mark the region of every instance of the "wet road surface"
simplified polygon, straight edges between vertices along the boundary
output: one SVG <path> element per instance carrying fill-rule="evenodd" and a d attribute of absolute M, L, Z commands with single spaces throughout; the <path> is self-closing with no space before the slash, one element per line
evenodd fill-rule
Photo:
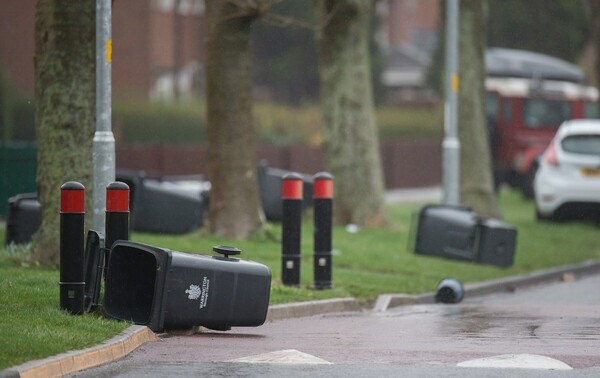
<path fill-rule="evenodd" d="M 204 331 L 190 336 L 168 336 L 155 343 L 147 343 L 121 361 L 72 375 L 77 377 L 118 376 L 130 377 L 139 376 L 207 375 L 216 376 L 338 376 L 349 377 L 414 375 L 421 376 L 547 376 L 548 370 L 530 369 L 508 370 L 496 368 L 465 368 L 456 366 L 470 360 L 502 355 L 534 355 L 547 357 L 570 366 L 573 370 L 552 371 L 553 375 L 576 376 L 600 376 L 600 276 L 589 276 L 570 282 L 563 282 L 471 299 L 467 296 L 462 303 L 453 305 L 438 304 L 402 306 L 378 314 L 369 311 L 274 321 L 257 328 L 235 328 L 229 332 Z M 268 353 L 277 351 L 290 351 L 289 359 L 275 364 L 254 364 L 227 361 Z"/>

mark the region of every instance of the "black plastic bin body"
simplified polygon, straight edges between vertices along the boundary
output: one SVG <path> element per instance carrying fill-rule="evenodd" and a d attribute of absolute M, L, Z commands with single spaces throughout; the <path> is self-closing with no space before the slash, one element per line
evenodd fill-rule
<path fill-rule="evenodd" d="M 150 232 L 159 232 L 174 234 L 182 234 L 196 230 L 202 226 L 203 222 L 205 204 L 200 191 L 190 190 L 184 186 L 173 182 L 145 179 L 141 183 L 132 202 L 132 229 L 137 231 Z"/>
<path fill-rule="evenodd" d="M 503 267 L 510 267 L 513 263 L 517 232 L 515 228 L 505 223 L 495 219 L 480 216 L 466 208 L 441 205 L 426 205 L 420 210 L 415 243 L 415 253 L 443 257 L 453 259 L 473 261 L 477 263 L 497 265 Z"/>
<path fill-rule="evenodd" d="M 6 225 L 5 245 L 16 244 L 22 244 L 30 242 L 34 233 L 38 230 L 41 220 L 41 211 L 40 204 L 35 193 L 28 193 L 24 194 L 19 194 L 8 199 L 8 209 Z"/>
<path fill-rule="evenodd" d="M 290 171 L 269 167 L 263 162 L 258 167 L 258 173 L 259 193 L 264 214 L 269 221 L 274 221 L 279 222 L 283 219 L 282 192 L 282 180 L 285 175 L 293 172 Z M 304 174 L 300 174 L 303 181 L 303 190 L 302 209 L 306 209 L 313 206 L 313 201 L 312 197 L 313 189 L 313 177 Z"/>
<path fill-rule="evenodd" d="M 174 234 L 183 234 L 202 228 L 205 211 L 208 207 L 207 200 L 208 183 L 199 179 L 187 180 L 183 177 L 178 179 L 174 178 L 158 179 L 147 178 L 143 172 L 133 171 L 118 171 L 116 175 L 117 180 L 126 183 L 130 189 L 130 225 L 132 231 Z"/>
<path fill-rule="evenodd" d="M 146 326 L 158 333 L 166 329 L 184 329 L 196 326 L 204 326 L 211 329 L 226 330 L 233 326 L 261 326 L 265 321 L 269 303 L 271 276 L 269 268 L 261 264 L 235 258 L 218 256 L 206 256 L 172 251 L 165 249 L 127 241 L 117 241 L 113 246 L 108 268 L 104 298 L 104 310 L 108 316 Z"/>

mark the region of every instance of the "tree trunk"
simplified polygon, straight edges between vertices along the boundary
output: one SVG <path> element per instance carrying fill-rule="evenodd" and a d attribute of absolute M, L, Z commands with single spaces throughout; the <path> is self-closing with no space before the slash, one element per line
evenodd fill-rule
<path fill-rule="evenodd" d="M 384 187 L 374 109 L 368 45 L 368 33 L 373 11 L 374 2 L 358 0 L 315 0 L 314 4 L 318 20 L 321 26 L 317 33 L 320 78 L 321 82 L 321 102 L 324 119 L 323 135 L 327 169 L 335 176 L 336 201 L 334 208 L 336 222 L 344 224 L 352 223 L 365 226 L 376 226 L 385 224 Z"/>
<path fill-rule="evenodd" d="M 0 142 L 5 143 L 12 139 L 14 127 L 13 101 L 12 97 L 14 96 L 13 92 L 10 87 L 8 75 L 5 72 L 2 66 L 0 66 L 0 111 L 1 115 L 0 120 L 0 130 L 2 130 L 0 137 Z"/>
<path fill-rule="evenodd" d="M 597 87 L 600 86 L 600 0 L 588 0 L 589 5 L 591 10 L 591 35 L 592 45 L 594 53 L 594 72 L 595 84 Z M 598 102 L 599 115 L 600 113 L 600 102 Z"/>
<path fill-rule="evenodd" d="M 501 216 L 494 190 L 491 158 L 487 132 L 485 112 L 485 90 L 484 86 L 485 74 L 484 58 L 485 38 L 484 8 L 487 4 L 481 0 L 460 0 L 459 42 L 459 76 L 461 80 L 461 86 L 459 92 L 459 107 L 458 116 L 459 138 L 461 146 L 460 161 L 460 196 L 462 204 L 470 207 L 480 214 L 498 218 Z"/>
<path fill-rule="evenodd" d="M 252 22 L 270 7 L 274 0 L 252 1 L 232 1 L 206 0 L 206 47 L 207 57 L 206 64 L 207 96 L 208 176 L 211 183 L 211 191 L 208 229 L 212 233 L 236 239 L 245 239 L 264 225 L 265 220 L 260 203 L 258 189 L 255 134 L 252 111 L 250 34 Z"/>
<path fill-rule="evenodd" d="M 35 30 L 35 110 L 36 137 L 38 145 L 37 188 L 38 197 L 41 204 L 41 226 L 34 240 L 33 247 L 33 258 L 45 265 L 57 265 L 59 261 L 59 219 L 60 187 L 65 181 L 80 181 L 86 186 L 87 208 L 91 211 L 92 153 L 92 142 L 95 124 L 95 1 L 91 0 L 80 1 L 60 0 L 38 0 L 36 11 Z"/>

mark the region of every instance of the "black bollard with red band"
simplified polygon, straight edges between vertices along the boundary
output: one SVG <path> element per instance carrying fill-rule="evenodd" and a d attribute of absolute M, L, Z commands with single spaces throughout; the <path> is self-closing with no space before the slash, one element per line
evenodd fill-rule
<path fill-rule="evenodd" d="M 64 183 L 61 187 L 60 216 L 60 308 L 66 310 L 72 314 L 83 314 L 84 309 L 85 270 L 84 265 L 85 258 L 84 253 L 84 230 L 85 208 L 85 186 L 78 182 L 71 181 Z"/>
<path fill-rule="evenodd" d="M 107 269 L 110 256 L 110 250 L 114 242 L 118 240 L 129 240 L 129 220 L 130 210 L 129 206 L 130 198 L 130 189 L 128 185 L 122 182 L 111 182 L 106 188 L 106 201 L 105 224 L 105 264 L 104 275 Z"/>
<path fill-rule="evenodd" d="M 301 225 L 303 190 L 303 182 L 301 176 L 295 173 L 289 173 L 284 176 L 282 180 L 282 280 L 284 285 L 292 285 L 296 286 L 300 284 L 301 233 Z"/>
<path fill-rule="evenodd" d="M 314 259 L 313 263 L 314 273 L 314 289 L 328 289 L 332 288 L 332 213 L 333 191 L 333 176 L 326 172 L 319 172 L 313 178 L 313 193 L 314 215 Z"/>

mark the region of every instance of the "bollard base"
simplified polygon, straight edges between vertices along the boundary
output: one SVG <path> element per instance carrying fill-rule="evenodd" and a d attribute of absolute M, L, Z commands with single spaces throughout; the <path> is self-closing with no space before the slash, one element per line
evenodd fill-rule
<path fill-rule="evenodd" d="M 85 282 L 60 282 L 60 308 L 65 310 L 74 315 L 80 315 L 84 313 L 84 296 Z"/>
<path fill-rule="evenodd" d="M 328 281 L 330 282 L 315 282 L 313 286 L 314 289 L 317 290 L 326 290 L 334 288 L 332 282 Z"/>
<path fill-rule="evenodd" d="M 301 259 L 300 255 L 293 255 L 283 254 L 282 257 L 282 271 L 281 276 L 283 284 L 287 286 L 300 286 L 300 267 Z"/>
<path fill-rule="evenodd" d="M 313 287 L 316 289 L 332 289 L 332 256 L 331 251 L 326 251 L 324 252 L 316 252 L 313 256 L 313 271 L 314 269 Z"/>

